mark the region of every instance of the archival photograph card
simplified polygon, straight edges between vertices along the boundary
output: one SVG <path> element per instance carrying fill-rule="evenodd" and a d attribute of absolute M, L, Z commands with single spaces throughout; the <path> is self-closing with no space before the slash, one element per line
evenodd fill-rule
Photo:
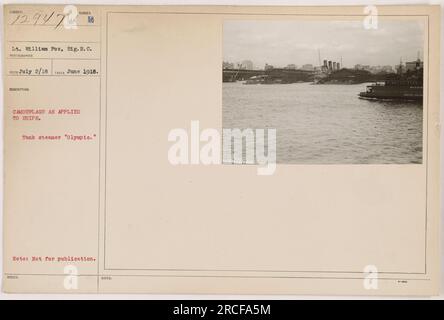
<path fill-rule="evenodd" d="M 4 93 L 4 238 L 2 291 L 9 293 L 159 293 L 182 294 L 275 294 L 431 296 L 439 294 L 439 170 L 440 6 L 346 6 L 315 7 L 23 5 L 4 5 L 3 73 Z"/>

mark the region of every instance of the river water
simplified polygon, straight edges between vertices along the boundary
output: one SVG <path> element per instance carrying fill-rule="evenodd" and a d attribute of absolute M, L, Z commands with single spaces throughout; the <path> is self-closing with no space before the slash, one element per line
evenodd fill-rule
<path fill-rule="evenodd" d="M 358 99 L 358 93 L 365 90 L 367 84 L 349 85 L 313 85 L 309 83 L 259 85 L 246 85 L 241 82 L 223 84 L 223 128 L 277 128 L 277 163 L 298 164 L 401 164 L 422 162 L 422 143 L 423 109 L 421 103 L 403 102 L 381 102 Z"/>

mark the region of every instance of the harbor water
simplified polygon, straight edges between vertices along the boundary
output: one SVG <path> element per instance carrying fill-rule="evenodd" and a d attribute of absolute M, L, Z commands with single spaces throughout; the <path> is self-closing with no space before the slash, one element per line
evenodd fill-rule
<path fill-rule="evenodd" d="M 423 125 L 423 109 L 421 103 L 401 101 L 371 101 L 359 99 L 358 94 L 366 89 L 367 84 L 349 85 L 332 84 L 314 85 L 309 83 L 244 85 L 241 81 L 232 83 L 223 83 L 223 128 L 275 128 L 277 132 L 276 146 L 277 152 L 277 163 L 288 164 L 397 164 L 422 163 Z"/>

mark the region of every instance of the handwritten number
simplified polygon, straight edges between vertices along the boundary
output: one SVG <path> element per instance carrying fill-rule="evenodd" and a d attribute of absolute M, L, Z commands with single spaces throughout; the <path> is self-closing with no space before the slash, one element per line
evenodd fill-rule
<path fill-rule="evenodd" d="M 66 16 L 63 14 L 57 14 L 57 17 L 61 17 L 60 16 L 62 17 L 58 23 L 55 27 L 56 30 L 63 22 Z"/>
<path fill-rule="evenodd" d="M 50 23 L 51 19 L 56 19 L 57 24 L 55 26 L 55 30 L 59 27 L 64 23 L 66 18 L 69 18 L 71 14 L 75 20 L 76 12 L 70 12 L 70 15 L 63 13 L 56 14 L 53 10 L 50 14 L 46 13 L 38 12 L 33 15 L 31 19 L 32 19 L 31 25 L 45 25 Z M 21 24 L 23 25 L 28 24 L 30 17 L 27 15 L 18 14 L 9 25 Z"/>
<path fill-rule="evenodd" d="M 48 17 L 48 14 L 45 14 L 45 17 L 43 18 L 44 22 L 43 24 L 46 24 L 53 16 L 55 12 L 53 11 Z"/>
<path fill-rule="evenodd" d="M 40 13 L 36 13 L 33 18 L 34 20 L 34 25 L 36 25 L 39 21 L 40 18 L 42 14 Z"/>
<path fill-rule="evenodd" d="M 15 20 L 10 24 L 13 25 L 19 20 L 20 16 L 21 15 L 18 15 Z"/>
<path fill-rule="evenodd" d="M 23 15 L 21 20 L 20 23 L 22 24 L 26 24 L 24 23 L 28 22 L 28 16 L 27 15 Z"/>

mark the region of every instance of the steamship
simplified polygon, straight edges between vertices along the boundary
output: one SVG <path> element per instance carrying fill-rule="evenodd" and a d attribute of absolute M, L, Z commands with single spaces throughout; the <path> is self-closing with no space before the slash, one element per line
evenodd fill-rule
<path fill-rule="evenodd" d="M 398 67 L 398 73 L 394 78 L 381 82 L 377 82 L 371 85 L 367 86 L 366 91 L 359 93 L 359 98 L 370 100 L 393 100 L 416 101 L 422 101 L 423 97 L 423 68 L 422 63 L 419 59 L 415 61 L 407 63 L 406 66 L 410 64 L 411 68 L 404 71 L 402 61 Z"/>
<path fill-rule="evenodd" d="M 390 80 L 382 83 L 377 82 L 377 83 L 368 86 L 365 92 L 359 93 L 359 98 L 363 99 L 374 100 L 403 100 L 418 101 L 422 101 L 423 97 L 423 87 L 422 83 L 415 81 Z"/>

